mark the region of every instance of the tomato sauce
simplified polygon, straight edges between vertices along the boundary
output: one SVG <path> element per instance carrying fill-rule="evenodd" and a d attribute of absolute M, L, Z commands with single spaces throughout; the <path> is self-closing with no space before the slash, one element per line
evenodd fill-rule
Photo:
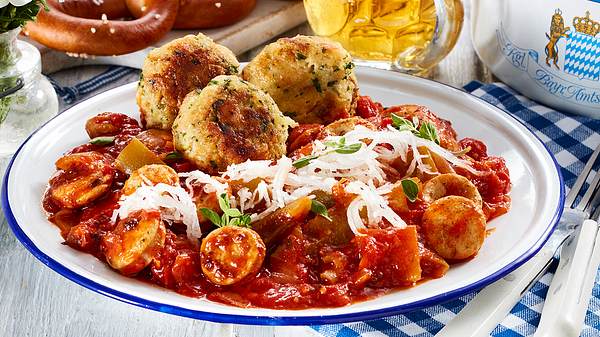
<path fill-rule="evenodd" d="M 456 171 L 473 182 L 481 195 L 484 202 L 483 209 L 485 215 L 488 220 L 492 219 L 506 213 L 509 209 L 511 200 L 508 194 L 511 188 L 511 184 L 508 169 L 503 158 L 492 156 L 488 156 L 485 144 L 481 141 L 470 138 L 465 138 L 459 142 L 463 149 L 471 148 L 466 156 L 472 157 L 472 167 L 478 171 L 477 175 L 471 173 L 463 169 L 457 168 Z"/>
<path fill-rule="evenodd" d="M 258 274 L 231 286 L 221 286 L 211 283 L 202 272 L 198 245 L 188 239 L 184 225 L 167 224 L 165 243 L 149 265 L 135 276 L 139 280 L 170 289 L 187 296 L 205 297 L 210 300 L 241 307 L 262 307 L 280 309 L 295 309 L 342 306 L 382 295 L 396 289 L 413 286 L 424 280 L 443 276 L 448 268 L 448 264 L 424 244 L 419 231 L 423 214 L 428 204 L 418 200 L 407 204 L 408 210 L 398 214 L 409 226 L 403 229 L 394 228 L 385 223 L 367 229 L 364 236 L 356 236 L 325 226 L 317 226 L 309 220 L 295 225 L 274 247 L 270 247 L 261 269 Z M 110 191 L 101 198 L 81 209 L 60 208 L 46 192 L 42 205 L 49 215 L 49 220 L 58 226 L 66 244 L 76 249 L 92 254 L 102 261 L 106 261 L 100 240 L 115 227 L 111 220 L 127 176 L 117 170 Z M 498 157 L 488 156 L 486 146 L 480 141 L 468 138 L 457 141 L 449 123 L 431 116 L 421 108 L 412 111 L 435 121 L 441 129 L 442 143 L 462 149 L 470 149 L 466 154 L 479 174 L 476 175 L 456 167 L 457 173 L 469 178 L 478 189 L 484 202 L 483 210 L 488 220 L 507 212 L 510 206 L 510 179 L 504 160 Z M 103 120 L 112 127 L 101 128 L 102 135 L 115 136 L 115 141 L 108 145 L 85 144 L 72 149 L 70 153 L 96 151 L 113 161 L 130 139 L 144 130 L 127 118 L 105 115 Z M 386 109 L 366 96 L 358 100 L 357 115 L 385 128 L 390 122 L 389 113 L 406 109 L 395 107 Z M 288 151 L 295 151 L 308 144 L 319 135 L 323 125 L 302 125 L 291 132 L 288 142 Z M 334 191 L 333 201 L 337 206 L 330 208 L 331 217 L 344 217 L 345 207 L 349 201 L 348 196 Z M 174 159 L 166 162 L 178 172 L 190 171 L 196 168 L 184 159 Z"/>

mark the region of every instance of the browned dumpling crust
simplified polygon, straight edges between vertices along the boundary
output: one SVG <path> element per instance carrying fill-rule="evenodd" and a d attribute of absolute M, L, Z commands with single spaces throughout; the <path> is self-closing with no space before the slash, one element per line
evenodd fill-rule
<path fill-rule="evenodd" d="M 321 37 L 309 36 L 297 36 L 293 38 L 283 38 L 265 47 L 242 71 L 242 77 L 257 86 L 271 95 L 283 113 L 300 123 L 327 123 L 353 115 L 358 95 L 358 87 L 351 56 L 342 47 L 339 43 Z"/>
<path fill-rule="evenodd" d="M 224 171 L 230 164 L 243 162 L 247 160 L 276 160 L 285 155 L 289 126 L 295 125 L 294 121 L 282 114 L 271 97 L 253 85 L 236 76 L 226 75 L 215 77 L 204 89 L 191 92 L 185 99 L 181 106 L 180 112 L 173 125 L 174 146 L 189 160 L 196 164 L 199 169 L 210 172 Z"/>
<path fill-rule="evenodd" d="M 140 108 L 142 122 L 147 128 L 170 129 L 185 96 L 192 90 L 204 88 L 213 77 L 225 74 L 238 74 L 239 64 L 234 54 L 227 48 L 215 43 L 208 37 L 200 33 L 196 35 L 189 35 L 172 41 L 159 48 L 152 50 L 145 60 L 137 92 L 137 102 Z"/>

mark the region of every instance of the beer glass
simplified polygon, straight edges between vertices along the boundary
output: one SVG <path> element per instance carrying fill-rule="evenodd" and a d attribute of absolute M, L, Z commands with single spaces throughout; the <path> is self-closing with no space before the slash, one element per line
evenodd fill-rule
<path fill-rule="evenodd" d="M 304 4 L 310 26 L 317 35 L 327 37 L 339 42 L 351 53 L 357 64 L 364 64 L 380 68 L 389 69 L 421 75 L 425 74 L 438 63 L 452 50 L 460 33 L 463 20 L 463 8 L 461 0 L 304 0 Z"/>

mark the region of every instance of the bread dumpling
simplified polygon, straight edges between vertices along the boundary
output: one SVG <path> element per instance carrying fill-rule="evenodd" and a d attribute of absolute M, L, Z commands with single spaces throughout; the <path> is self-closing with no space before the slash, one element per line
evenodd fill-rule
<path fill-rule="evenodd" d="M 203 88 L 216 76 L 226 74 L 238 74 L 239 64 L 234 54 L 226 47 L 216 44 L 208 37 L 200 33 L 196 35 L 189 35 L 172 41 L 151 51 L 145 59 L 137 92 L 137 102 L 140 108 L 142 123 L 148 128 L 170 130 L 173 122 L 178 113 L 182 101 L 189 92 L 199 88 Z"/>
<path fill-rule="evenodd" d="M 271 95 L 283 113 L 300 123 L 316 123 L 327 124 L 341 118 L 353 116 L 358 96 L 358 87 L 351 56 L 339 43 L 324 38 L 312 36 L 297 36 L 293 38 L 283 38 L 265 47 L 242 71 L 242 77 Z"/>
<path fill-rule="evenodd" d="M 228 165 L 243 162 L 247 160 L 277 160 L 286 154 L 286 142 L 288 135 L 288 128 L 297 124 L 293 120 L 283 115 L 271 97 L 260 89 L 236 76 L 230 75 L 223 75 L 215 78 L 203 89 L 189 93 L 181 105 L 180 112 L 173 125 L 174 146 L 186 158 L 197 165 L 203 171 L 214 173 L 225 170 Z"/>

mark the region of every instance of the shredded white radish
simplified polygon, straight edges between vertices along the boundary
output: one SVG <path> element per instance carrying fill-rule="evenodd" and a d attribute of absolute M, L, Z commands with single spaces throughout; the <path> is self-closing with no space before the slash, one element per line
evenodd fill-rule
<path fill-rule="evenodd" d="M 348 138 L 345 142 L 349 144 L 356 143 L 362 144 L 361 148 L 356 152 L 351 154 L 333 152 L 322 142 L 317 140 L 313 144 L 313 155 L 320 156 L 314 159 L 306 166 L 298 169 L 298 175 L 304 175 L 335 178 L 350 178 L 366 182 L 370 180 L 375 180 L 379 182 L 383 182 L 385 178 L 385 174 L 378 159 L 379 154 L 371 149 L 361 141 L 348 141 Z M 330 136 L 324 140 L 337 142 L 341 137 Z"/>
<path fill-rule="evenodd" d="M 391 192 L 391 184 L 387 183 L 379 188 L 375 187 L 372 182 L 368 184 L 360 181 L 351 181 L 345 187 L 345 191 L 357 195 L 350 204 L 347 210 L 347 216 L 350 227 L 355 234 L 360 235 L 359 229 L 366 228 L 360 215 L 363 208 L 366 208 L 368 223 L 372 224 L 381 222 L 384 219 L 395 227 L 401 228 L 405 228 L 406 224 L 397 213 L 390 208 L 386 199 L 383 195 Z"/>
<path fill-rule="evenodd" d="M 255 161 L 247 160 L 248 161 L 239 164 L 229 165 L 226 171 L 222 173 L 222 177 L 231 180 L 240 180 L 244 182 L 248 182 L 257 178 L 273 178 L 277 169 L 277 167 L 273 165 L 271 161 L 267 160 L 259 160 Z"/>
<path fill-rule="evenodd" d="M 199 170 L 183 173 L 179 173 L 179 176 L 185 178 L 185 184 L 189 191 L 193 196 L 193 184 L 204 184 L 203 192 L 210 193 L 214 192 L 218 195 L 220 195 L 227 192 L 229 188 L 227 183 L 224 183 L 205 173 Z"/>
<path fill-rule="evenodd" d="M 342 136 L 330 136 L 321 141 L 317 140 L 313 142 L 312 155 L 316 157 L 305 166 L 297 169 L 293 166 L 293 160 L 284 156 L 274 163 L 267 160 L 252 161 L 231 165 L 217 178 L 200 171 L 195 171 L 181 174 L 189 193 L 180 188 L 162 184 L 155 186 L 143 186 L 130 196 L 124 198 L 120 203 L 119 216 L 123 217 L 133 210 L 153 207 L 161 210 L 166 220 L 183 221 L 188 227 L 188 236 L 197 237 L 200 231 L 194 203 L 189 194 L 193 196 L 194 186 L 202 185 L 205 193 L 227 194 L 233 207 L 239 207 L 242 212 L 255 209 L 258 205 L 262 212 L 250 214 L 252 222 L 261 219 L 299 198 L 309 195 L 318 189 L 329 193 L 340 178 L 346 178 L 351 181 L 345 186 L 346 192 L 357 195 L 346 210 L 350 227 L 357 236 L 369 224 L 378 223 L 384 219 L 396 227 L 403 228 L 407 225 L 389 206 L 384 195 L 391 192 L 392 186 L 386 179 L 388 173 L 396 171 L 388 164 L 398 158 L 406 162 L 412 156 L 405 175 L 410 176 L 417 170 L 431 174 L 431 169 L 422 159 L 428 156 L 420 154 L 417 148 L 424 147 L 448 161 L 473 173 L 478 173 L 471 167 L 469 162 L 459 158 L 434 142 L 418 137 L 409 131 L 400 131 L 390 126 L 383 130 L 372 130 L 359 125 Z M 229 181 L 240 181 L 246 183 L 259 179 L 254 190 L 244 187 L 238 190 L 236 195 L 230 195 Z M 337 153 L 331 143 L 340 144 L 342 137 L 346 145 L 361 144 L 354 153 Z M 367 221 L 366 225 L 360 214 L 366 209 Z"/>
<path fill-rule="evenodd" d="M 237 192 L 240 206 L 240 210 L 242 213 L 247 209 L 249 209 L 248 204 L 251 200 L 253 196 L 253 194 L 247 187 L 243 187 Z"/>
<path fill-rule="evenodd" d="M 432 141 L 418 137 L 409 131 L 400 131 L 390 126 L 384 130 L 372 130 L 358 124 L 355 129 L 342 136 L 330 136 L 322 141 L 313 141 L 312 155 L 317 157 L 304 167 L 298 169 L 297 174 L 323 177 L 340 178 L 347 178 L 367 183 L 371 181 L 381 184 L 385 182 L 387 172 L 394 171 L 389 166 L 389 162 L 397 158 L 407 161 L 409 152 L 413 155 L 405 176 L 412 176 L 417 169 L 426 173 L 432 173 L 431 168 L 422 161 L 426 156 L 419 153 L 418 148 L 422 146 L 439 155 L 456 166 L 463 167 L 471 172 L 476 173 L 467 161 L 461 159 Z M 361 148 L 352 154 L 338 153 L 329 148 L 325 143 L 330 142 L 338 143 L 343 136 L 346 144 L 362 144 Z"/>
<path fill-rule="evenodd" d="M 117 216 L 122 219 L 127 218 L 132 212 L 140 210 L 149 209 L 160 210 L 162 220 L 184 223 L 187 227 L 187 236 L 191 239 L 200 238 L 202 233 L 200 228 L 195 205 L 190 195 L 186 190 L 178 186 L 173 186 L 161 183 L 154 186 L 146 185 L 138 187 L 133 194 L 123 196 L 119 201 L 119 207 L 116 216 L 113 213 L 114 222 Z"/>
<path fill-rule="evenodd" d="M 273 199 L 276 205 L 280 208 L 284 207 L 286 203 L 286 197 L 290 197 L 288 193 L 284 191 L 285 182 L 286 182 L 288 175 L 293 168 L 292 161 L 290 158 L 284 156 L 279 160 L 275 166 L 277 168 L 275 174 L 271 183 L 271 188 Z"/>

